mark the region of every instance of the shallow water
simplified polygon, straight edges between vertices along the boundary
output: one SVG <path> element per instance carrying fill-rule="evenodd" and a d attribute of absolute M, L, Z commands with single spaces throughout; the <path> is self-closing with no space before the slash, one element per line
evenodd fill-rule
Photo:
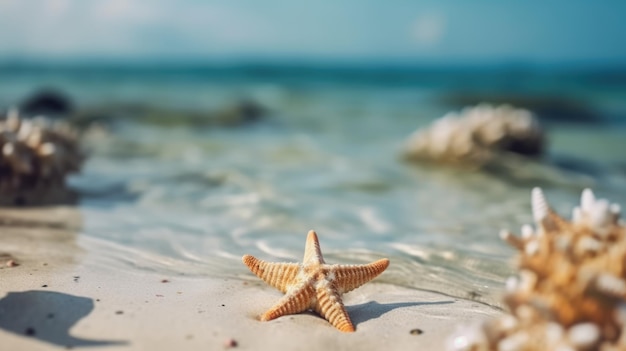
<path fill-rule="evenodd" d="M 102 254 L 136 269 L 202 276 L 251 278 L 239 258 L 247 253 L 269 260 L 299 261 L 308 229 L 317 230 L 327 263 L 360 263 L 388 256 L 392 265 L 380 279 L 390 283 L 468 298 L 498 306 L 498 294 L 512 269 L 511 258 L 515 252 L 497 238 L 502 227 L 518 232 L 522 224 L 531 222 L 530 188 L 541 185 L 554 208 L 568 217 L 583 187 L 592 187 L 598 195 L 626 205 L 626 130 L 619 123 L 586 125 L 548 124 L 550 151 L 544 164 L 511 163 L 509 174 L 493 174 L 431 166 L 407 164 L 400 159 L 401 146 L 411 132 L 451 109 L 435 101 L 442 90 L 418 84 L 351 84 L 344 82 L 303 79 L 291 81 L 228 80 L 224 81 L 163 77 L 87 80 L 60 74 L 41 77 L 13 76 L 0 86 L 5 102 L 39 85 L 54 85 L 86 104 L 109 104 L 138 101 L 159 107 L 215 108 L 243 97 L 254 99 L 271 111 L 264 121 L 237 128 L 200 127 L 181 120 L 173 126 L 152 125 L 130 118 L 111 124 L 109 134 L 88 140 L 92 153 L 81 174 L 73 177 L 69 182 L 83 194 L 80 206 L 84 219 L 83 236 L 97 240 Z M 620 112 L 614 101 L 625 89 L 595 99 Z"/>

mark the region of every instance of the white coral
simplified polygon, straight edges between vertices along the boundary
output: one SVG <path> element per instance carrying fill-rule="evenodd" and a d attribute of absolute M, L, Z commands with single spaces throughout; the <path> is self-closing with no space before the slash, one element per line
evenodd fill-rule
<path fill-rule="evenodd" d="M 433 122 L 430 127 L 417 131 L 409 138 L 405 150 L 406 157 L 410 159 L 451 162 L 458 162 L 482 164 L 491 160 L 499 152 L 512 152 L 532 156 L 540 155 L 543 150 L 543 131 L 539 125 L 537 120 L 529 111 L 522 109 L 516 109 L 506 105 L 495 107 L 486 104 L 482 104 L 475 107 L 469 107 L 462 110 L 460 114 L 454 113 L 449 113 Z"/>
<path fill-rule="evenodd" d="M 33 119 L 22 119 L 16 109 L 11 109 L 4 120 L 0 120 L 0 187 L 6 191 L 19 191 L 36 187 L 44 183 L 51 184 L 55 186 L 62 185 L 67 174 L 79 171 L 84 158 L 83 154 L 79 146 L 78 132 L 68 124 L 62 121 L 53 122 L 43 117 L 37 117 Z"/>

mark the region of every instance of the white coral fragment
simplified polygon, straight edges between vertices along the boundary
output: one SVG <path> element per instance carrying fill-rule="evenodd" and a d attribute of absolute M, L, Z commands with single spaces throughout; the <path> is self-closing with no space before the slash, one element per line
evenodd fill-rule
<path fill-rule="evenodd" d="M 541 225 L 543 220 L 547 218 L 549 211 L 549 206 L 545 197 L 545 196 L 540 188 L 533 188 L 531 194 L 531 202 L 533 218 L 537 225 Z"/>
<path fill-rule="evenodd" d="M 595 201 L 595 197 L 593 193 L 590 189 L 587 188 L 582 191 L 581 198 L 581 209 L 586 212 L 590 212 L 593 209 Z"/>
<path fill-rule="evenodd" d="M 600 331 L 597 325 L 590 323 L 581 323 L 570 327 L 567 333 L 567 337 L 571 345 L 577 350 L 588 350 L 595 346 L 599 340 L 601 335 Z"/>
<path fill-rule="evenodd" d="M 615 276 L 611 274 L 604 273 L 599 275 L 596 280 L 595 287 L 598 291 L 612 297 L 619 297 L 626 298 L 626 282 L 621 278 Z"/>
<path fill-rule="evenodd" d="M 405 155 L 408 159 L 415 160 L 458 163 L 480 166 L 492 161 L 501 153 L 514 153 L 529 156 L 539 156 L 543 153 L 544 141 L 544 133 L 535 117 L 527 110 L 513 108 L 506 105 L 495 107 L 485 104 L 463 109 L 459 114 L 452 112 L 434 121 L 429 127 L 414 132 L 409 139 L 405 149 Z"/>
<path fill-rule="evenodd" d="M 0 192 L 0 203 L 11 204 L 13 198 L 18 199 L 23 198 L 25 194 L 29 194 L 29 198 L 44 198 L 49 189 L 60 193 L 65 187 L 65 179 L 68 174 L 78 172 L 85 157 L 79 145 L 78 133 L 74 128 L 64 121 L 56 121 L 52 123 L 44 117 L 38 117 L 34 119 L 22 119 L 16 109 L 10 109 L 4 119 L 0 119 Z"/>

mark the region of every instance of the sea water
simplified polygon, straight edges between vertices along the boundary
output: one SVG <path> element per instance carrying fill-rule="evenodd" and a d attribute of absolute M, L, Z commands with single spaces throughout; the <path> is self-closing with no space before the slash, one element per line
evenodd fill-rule
<path fill-rule="evenodd" d="M 172 114 L 170 124 L 155 123 L 128 116 L 114 120 L 100 119 L 107 132 L 89 141 L 89 156 L 81 173 L 72 177 L 68 183 L 79 192 L 83 226 L 79 235 L 93 243 L 89 249 L 120 263 L 121 269 L 151 270 L 168 275 L 246 279 L 249 275 L 240 260 L 244 253 L 272 261 L 300 261 L 308 229 L 317 230 L 327 263 L 363 263 L 387 256 L 392 263 L 380 281 L 475 300 L 497 306 L 505 278 L 513 272 L 514 250 L 498 239 L 500 228 L 519 233 L 520 225 L 531 222 L 530 190 L 541 185 L 554 209 L 568 218 L 583 188 L 592 187 L 598 196 L 626 205 L 626 80 L 591 79 L 586 75 L 509 75 L 499 72 L 395 71 L 288 69 L 265 69 L 102 70 L 92 69 L 3 70 L 0 86 L 0 104 L 9 106 L 40 87 L 52 87 L 70 95 L 78 106 L 111 106 L 133 102 L 165 111 L 211 111 L 244 99 L 258 103 L 268 111 L 257 123 L 226 127 L 192 124 L 183 113 Z M 450 94 L 503 91 L 512 95 L 565 96 L 585 103 L 596 114 L 584 121 L 540 116 L 547 133 L 548 153 L 540 163 L 520 163 L 505 174 L 442 166 L 406 163 L 400 156 L 408 135 L 449 111 L 460 108 L 447 102 Z"/>

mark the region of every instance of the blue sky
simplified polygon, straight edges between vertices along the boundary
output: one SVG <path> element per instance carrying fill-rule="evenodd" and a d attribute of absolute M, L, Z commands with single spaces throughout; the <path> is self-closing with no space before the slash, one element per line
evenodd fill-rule
<path fill-rule="evenodd" d="M 113 59 L 169 60 L 174 59 L 213 60 L 259 58 L 268 59 L 343 60 L 363 60 L 454 63 L 516 62 L 539 63 L 626 63 L 626 1 L 614 0 L 597 1 L 557 0 L 466 0 L 410 1 L 394 0 L 380 1 L 358 0 L 330 1 L 233 0 L 225 1 L 177 0 L 0 0 L 0 58 L 55 60 L 90 58 Z"/>

